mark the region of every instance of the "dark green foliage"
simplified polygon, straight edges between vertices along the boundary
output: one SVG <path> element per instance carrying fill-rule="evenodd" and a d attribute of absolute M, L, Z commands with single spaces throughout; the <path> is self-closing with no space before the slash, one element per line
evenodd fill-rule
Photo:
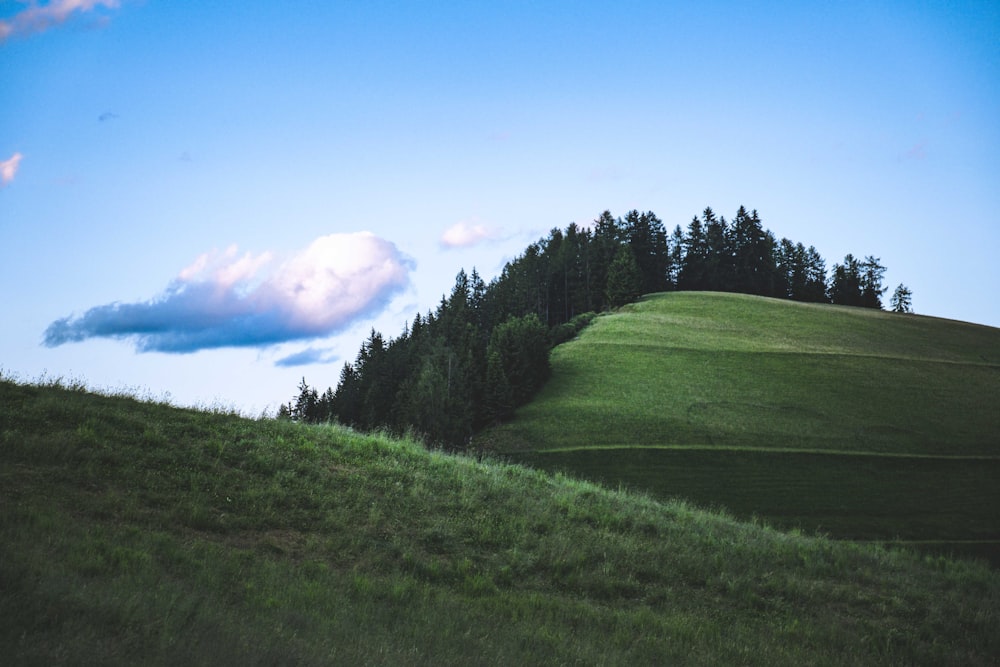
<path fill-rule="evenodd" d="M 493 330 L 487 350 L 488 358 L 492 357 L 498 361 L 500 370 L 510 393 L 514 408 L 523 404 L 540 388 L 548 378 L 550 372 L 548 330 L 534 313 L 521 317 L 511 318 Z"/>
<path fill-rule="evenodd" d="M 642 294 L 665 291 L 672 286 L 669 279 L 670 255 L 666 231 L 661 220 L 652 211 L 641 213 L 635 209 L 625 215 L 623 232 L 636 264 L 636 274 L 640 282 L 638 292 L 629 301 L 633 300 Z"/>
<path fill-rule="evenodd" d="M 570 321 L 553 328 L 550 332 L 550 346 L 554 347 L 572 339 L 598 315 L 592 311 L 575 316 L 575 317 Z"/>
<path fill-rule="evenodd" d="M 901 283 L 896 288 L 891 298 L 890 303 L 892 311 L 900 313 L 912 313 L 912 291 Z"/>
<path fill-rule="evenodd" d="M 373 330 L 353 363 L 344 365 L 336 389 L 321 394 L 303 383 L 296 398 L 278 415 L 306 422 L 336 421 L 363 430 L 386 429 L 394 433 L 417 432 L 430 442 L 453 448 L 464 447 L 474 432 L 509 415 L 520 402 L 522 389 L 538 385 L 517 380 L 545 369 L 513 369 L 511 358 L 498 353 L 491 363 L 488 347 L 496 328 L 513 319 L 534 316 L 544 329 L 551 347 L 573 337 L 579 328 L 570 324 L 582 313 L 602 312 L 631 303 L 644 294 L 678 289 L 738 292 L 813 302 L 833 301 L 844 304 L 881 308 L 883 266 L 872 256 L 861 262 L 848 255 L 843 266 L 835 265 L 832 283 L 828 287 L 825 262 L 815 248 L 785 239 L 778 243 L 756 213 L 740 206 L 731 224 L 708 207 L 688 225 L 686 234 L 678 225 L 669 237 L 661 220 L 651 211 L 630 210 L 622 219 L 605 210 L 588 228 L 571 224 L 564 230 L 555 228 L 505 265 L 500 275 L 487 285 L 475 270 L 458 272 L 454 286 L 435 311 L 416 315 L 410 328 L 392 340 Z M 520 355 L 515 363 L 536 363 Z"/>
<path fill-rule="evenodd" d="M 511 417 L 515 407 L 512 388 L 506 374 L 501 356 L 497 350 L 493 349 L 487 355 L 486 393 L 485 408 L 487 421 L 494 424 L 499 423 Z"/>
<path fill-rule="evenodd" d="M 606 291 L 608 303 L 614 308 L 618 308 L 637 299 L 642 293 L 642 274 L 631 247 L 623 244 L 619 249 L 609 269 Z"/>
<path fill-rule="evenodd" d="M 867 256 L 862 264 L 863 273 L 861 278 L 862 294 L 862 306 L 869 308 L 873 308 L 882 309 L 881 297 L 888 288 L 882 286 L 883 279 L 886 269 L 880 262 L 879 258 Z"/>
<path fill-rule="evenodd" d="M 776 253 L 777 291 L 773 295 L 798 301 L 813 302 L 827 302 L 826 287 L 826 275 L 825 262 L 813 246 L 806 249 L 801 242 L 796 244 L 784 237 L 778 246 Z"/>
<path fill-rule="evenodd" d="M 710 289 L 712 282 L 709 278 L 709 264 L 710 254 L 708 241 L 702 224 L 696 215 L 688 225 L 687 233 L 682 242 L 682 246 L 678 253 L 680 257 L 680 264 L 678 282 L 678 290 L 697 290 Z M 707 208 L 705 212 L 706 218 L 711 222 L 714 218 L 711 209 Z"/>
<path fill-rule="evenodd" d="M 740 207 L 733 222 L 730 232 L 730 245 L 732 253 L 733 273 L 731 291 L 764 296 L 778 296 L 778 271 L 776 263 L 776 243 L 773 235 L 763 228 L 756 211 L 748 214 L 744 207 Z"/>
<path fill-rule="evenodd" d="M 844 264 L 834 264 L 833 274 L 829 290 L 829 300 L 835 304 L 882 309 L 881 297 L 887 289 L 881 285 L 886 269 L 876 257 L 868 256 L 861 262 L 851 254 L 844 257 Z"/>
<path fill-rule="evenodd" d="M 416 362 L 416 368 L 401 384 L 396 394 L 394 419 L 381 424 L 397 429 L 410 429 L 436 442 L 458 446 L 472 435 L 473 407 L 469 398 L 470 375 L 466 361 L 442 338 L 435 338 Z"/>

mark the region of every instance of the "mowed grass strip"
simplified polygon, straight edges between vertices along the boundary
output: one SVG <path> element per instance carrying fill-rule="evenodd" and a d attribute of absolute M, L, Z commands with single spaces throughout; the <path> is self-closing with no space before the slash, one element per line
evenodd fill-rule
<path fill-rule="evenodd" d="M 417 443 L 340 429 L 205 413 L 51 386 L 23 386 L 0 381 L 0 653 L 9 664 L 298 664 L 412 664 L 421 665 L 597 664 L 790 665 L 883 664 L 990 665 L 1000 653 L 1000 575 L 982 566 L 775 531 L 723 515 L 506 464 L 429 452 Z"/>
<path fill-rule="evenodd" d="M 741 517 L 760 516 L 781 526 L 823 531 L 842 538 L 945 542 L 944 550 L 976 554 L 1000 563 L 1000 483 L 1000 330 L 953 321 L 853 308 L 803 304 L 743 295 L 698 293 L 652 295 L 618 313 L 598 318 L 579 338 L 553 350 L 553 378 L 533 402 L 519 409 L 513 421 L 482 434 L 482 446 L 549 470 L 565 471 L 609 484 L 650 491 L 661 497 L 685 497 L 705 506 L 724 507 Z M 958 547 L 964 540 L 984 547 Z"/>

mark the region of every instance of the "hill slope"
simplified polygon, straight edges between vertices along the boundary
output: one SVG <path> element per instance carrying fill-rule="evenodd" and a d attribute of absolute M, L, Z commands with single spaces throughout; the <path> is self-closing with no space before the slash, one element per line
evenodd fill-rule
<path fill-rule="evenodd" d="M 553 378 L 534 401 L 518 411 L 514 420 L 481 436 L 480 445 L 543 468 L 565 469 L 607 482 L 646 489 L 663 497 L 684 496 L 703 504 L 722 505 L 742 516 L 758 514 L 782 525 L 824 530 L 841 537 L 934 542 L 944 547 L 992 556 L 1000 539 L 1000 401 L 1000 330 L 960 322 L 856 308 L 806 304 L 743 295 L 693 292 L 652 295 L 618 313 L 597 319 L 578 339 L 553 350 Z"/>
<path fill-rule="evenodd" d="M 341 430 L 202 413 L 52 386 L 23 386 L 0 380 L 0 654 L 12 664 L 713 664 L 992 664 L 1000 651 L 1000 575 L 983 567 L 788 534 L 693 509 L 681 502 L 661 502 L 512 466 L 428 452 L 416 444 Z"/>

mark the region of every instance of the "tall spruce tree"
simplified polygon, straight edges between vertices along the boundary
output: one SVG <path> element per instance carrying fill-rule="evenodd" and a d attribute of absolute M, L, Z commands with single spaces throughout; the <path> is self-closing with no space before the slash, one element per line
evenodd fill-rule
<path fill-rule="evenodd" d="M 872 256 L 867 256 L 860 266 L 861 272 L 861 306 L 878 309 L 882 308 L 881 297 L 888 288 L 881 286 L 886 269 L 880 262 L 880 259 Z"/>
<path fill-rule="evenodd" d="M 862 306 L 861 277 L 861 263 L 851 254 L 846 255 L 842 264 L 834 264 L 829 290 L 829 298 L 832 303 L 840 305 L 857 306 Z"/>
<path fill-rule="evenodd" d="M 679 273 L 678 288 L 684 290 L 706 290 L 706 275 L 708 268 L 709 247 L 701 220 L 696 215 L 689 224 L 684 241 L 683 263 Z"/>
<path fill-rule="evenodd" d="M 912 313 L 912 291 L 901 282 L 896 288 L 890 300 L 891 310 L 897 313 Z"/>
<path fill-rule="evenodd" d="M 630 247 L 623 244 L 619 249 L 608 271 L 608 279 L 606 291 L 608 302 L 613 308 L 617 308 L 638 298 L 642 292 L 642 277 L 639 266 Z"/>
<path fill-rule="evenodd" d="M 641 293 L 659 292 L 668 289 L 668 278 L 670 259 L 666 231 L 661 220 L 651 211 L 641 213 L 637 210 L 632 210 L 626 216 L 622 225 L 624 234 L 638 266 L 641 278 Z"/>

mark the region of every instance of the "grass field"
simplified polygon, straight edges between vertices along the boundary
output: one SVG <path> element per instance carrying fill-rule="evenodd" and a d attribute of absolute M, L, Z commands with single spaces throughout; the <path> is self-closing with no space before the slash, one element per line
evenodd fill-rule
<path fill-rule="evenodd" d="M 675 664 L 820 665 L 867 664 L 991 665 L 1000 653 L 1000 574 L 984 566 L 779 531 L 691 507 L 516 466 L 427 451 L 420 444 L 342 429 L 179 409 L 126 397 L 91 394 L 78 387 L 23 385 L 0 380 L 0 650 L 4 664 L 199 665 L 348 665 Z"/>
<path fill-rule="evenodd" d="M 734 294 L 676 293 L 650 296 L 616 314 L 599 317 L 579 338 L 553 350 L 553 378 L 533 402 L 517 411 L 514 421 L 481 435 L 480 446 L 544 469 L 566 471 L 617 486 L 647 490 L 661 497 L 685 497 L 705 506 L 724 507 L 740 517 L 760 516 L 780 526 L 818 530 L 839 538 L 901 540 L 930 549 L 985 557 L 1000 563 L 1000 330 L 965 323 L 863 309 L 799 303 Z"/>

